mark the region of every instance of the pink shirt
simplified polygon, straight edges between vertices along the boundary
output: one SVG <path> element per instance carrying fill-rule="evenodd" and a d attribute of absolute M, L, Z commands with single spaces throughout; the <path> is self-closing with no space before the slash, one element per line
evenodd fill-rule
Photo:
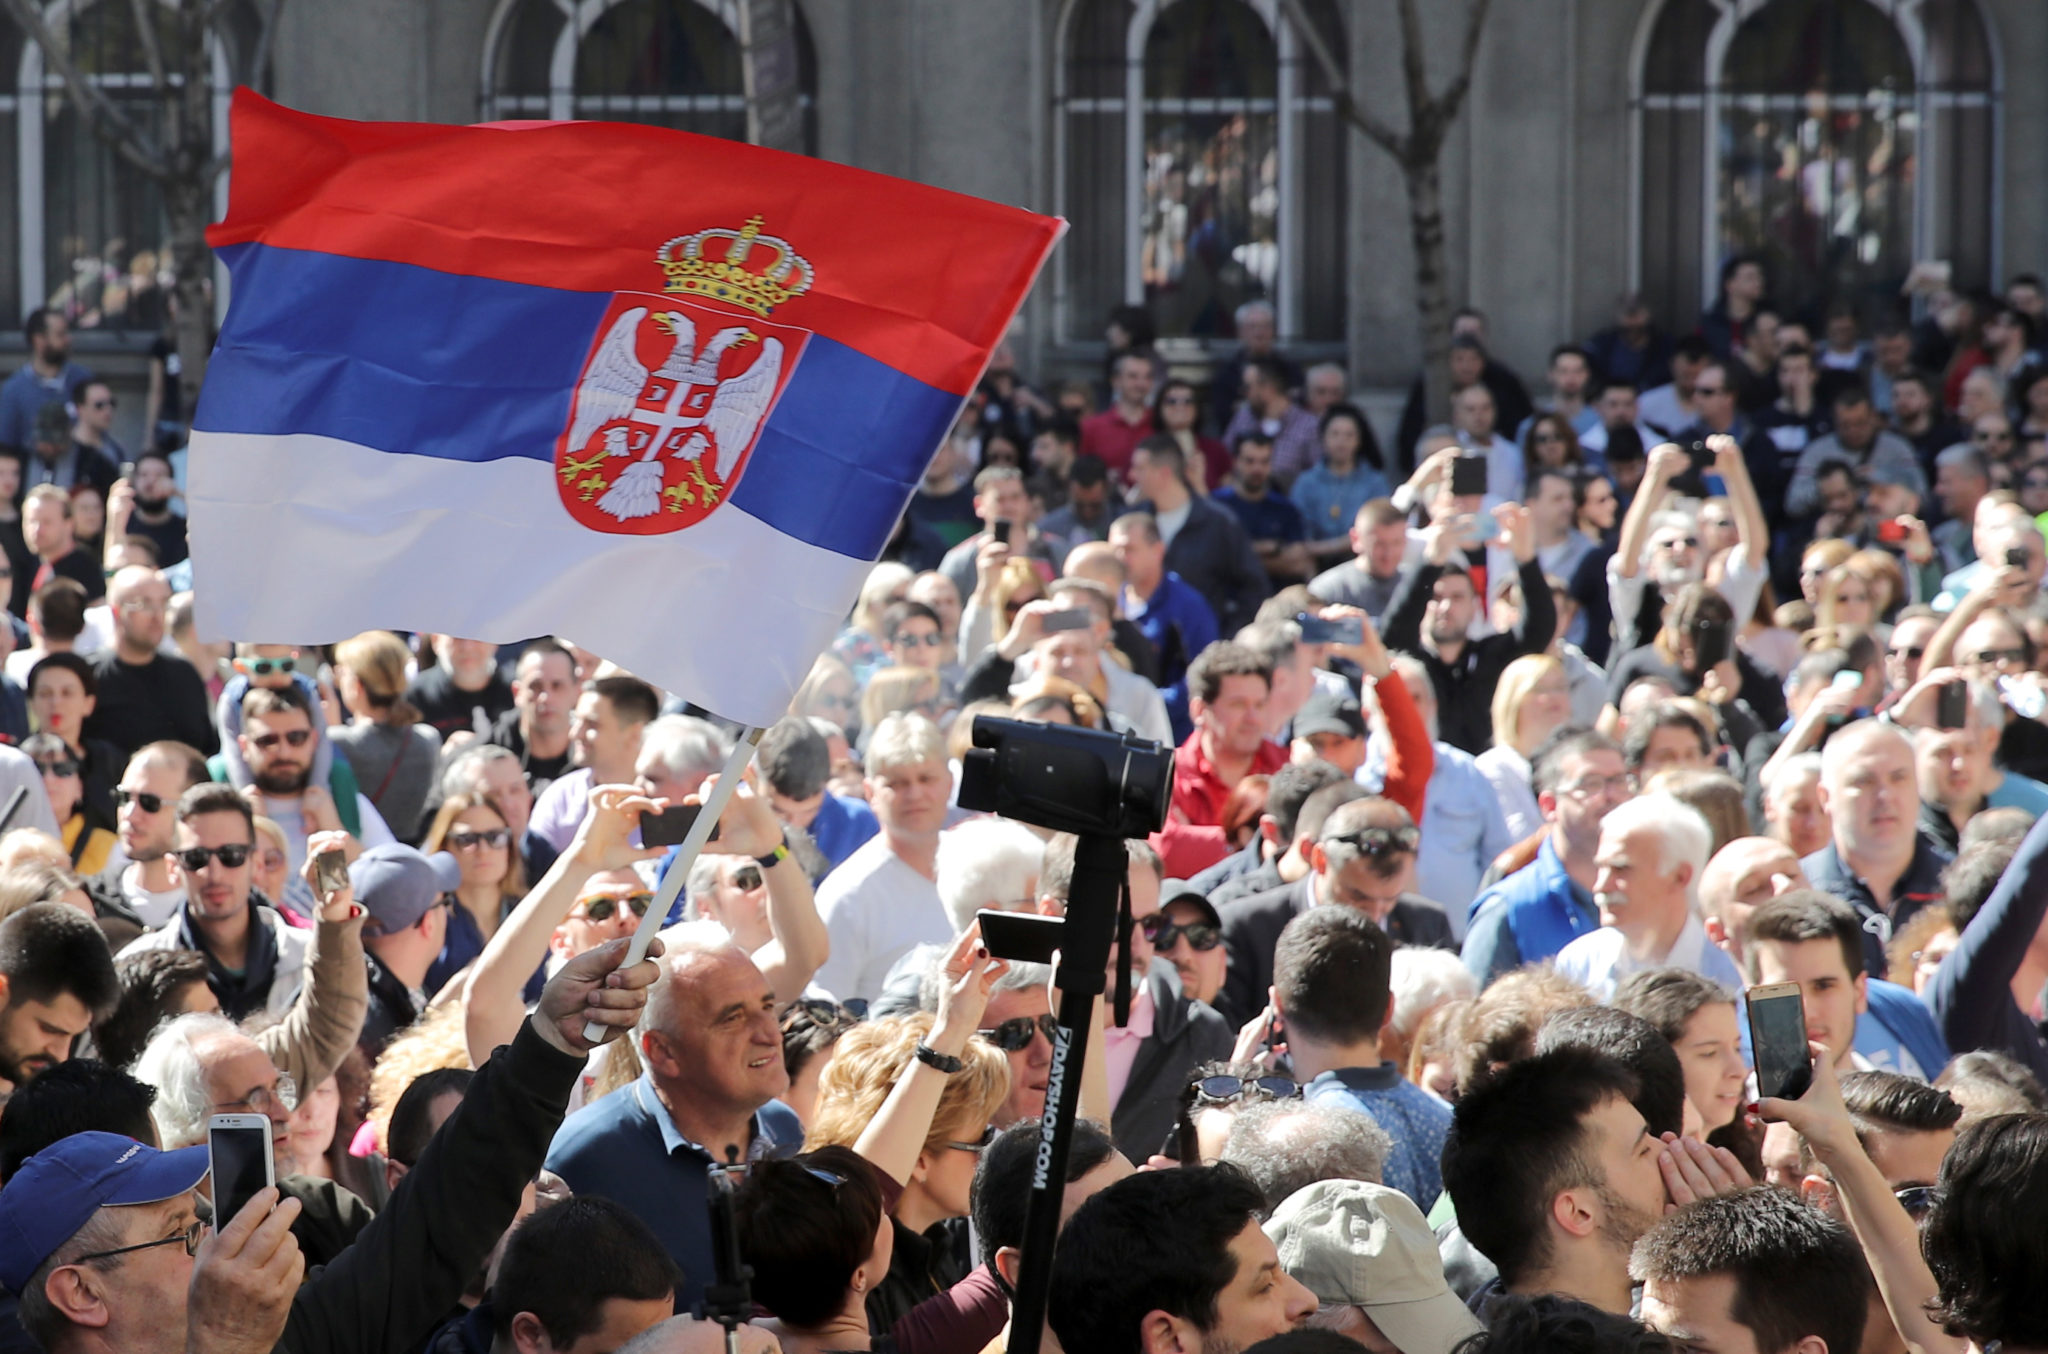
<path fill-rule="evenodd" d="M 1148 987 L 1138 984 L 1131 998 L 1128 1023 L 1125 1027 L 1110 1027 L 1105 1030 L 1106 1052 L 1106 1069 L 1112 1107 L 1119 1103 L 1130 1076 L 1140 1044 L 1153 1034 L 1155 1014 Z M 1105 1004 L 1113 1000 L 1111 995 L 1105 993 Z M 1104 1009 L 1113 1015 L 1107 1004 Z"/>

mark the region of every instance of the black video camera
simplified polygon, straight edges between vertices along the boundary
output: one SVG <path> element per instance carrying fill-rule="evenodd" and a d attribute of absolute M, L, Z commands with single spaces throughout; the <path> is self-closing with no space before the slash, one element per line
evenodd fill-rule
<path fill-rule="evenodd" d="M 1173 751 L 1134 735 L 1095 731 L 1071 726 L 977 716 L 972 729 L 973 746 L 964 756 L 958 800 L 960 806 L 1063 832 L 1114 837 L 1144 837 L 1162 827 L 1171 800 Z"/>

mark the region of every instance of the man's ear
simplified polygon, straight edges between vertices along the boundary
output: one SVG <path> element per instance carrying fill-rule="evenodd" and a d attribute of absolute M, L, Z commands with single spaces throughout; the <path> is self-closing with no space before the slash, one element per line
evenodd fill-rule
<path fill-rule="evenodd" d="M 1798 1192 L 1805 1203 L 1833 1216 L 1839 1216 L 1835 1203 L 1834 1184 L 1826 1177 L 1819 1174 L 1807 1174 L 1800 1179 Z M 1821 1354 L 1825 1354 L 1825 1344 Z"/>
<path fill-rule="evenodd" d="M 680 1062 L 673 1056 L 665 1036 L 658 1031 L 648 1030 L 641 1035 L 641 1052 L 643 1061 L 659 1075 L 673 1079 L 681 1076 L 683 1072 Z"/>
<path fill-rule="evenodd" d="M 69 1265 L 56 1268 L 45 1280 L 45 1296 L 53 1308 L 72 1324 L 90 1328 L 102 1328 L 110 1324 L 112 1314 L 104 1294 L 99 1291 L 96 1272 L 88 1266 Z"/>
<path fill-rule="evenodd" d="M 1711 942 L 1725 952 L 1729 949 L 1728 938 L 1725 926 L 1719 917 L 1702 917 L 1703 929 Z"/>
<path fill-rule="evenodd" d="M 1327 855 L 1320 843 L 1310 841 L 1305 837 L 1297 839 L 1297 852 L 1316 875 L 1322 875 L 1327 869 Z"/>
<path fill-rule="evenodd" d="M 1859 1016 L 1868 1011 L 1868 986 L 1869 978 L 1867 973 L 1858 975 L 1855 980 L 1856 998 L 1856 1011 Z"/>
<path fill-rule="evenodd" d="M 1559 1192 L 1550 1202 L 1549 1219 L 1569 1236 L 1583 1238 L 1595 1235 L 1600 1225 L 1600 1218 L 1590 1206 L 1594 1192 L 1590 1190 L 1569 1189 Z"/>
<path fill-rule="evenodd" d="M 1689 860 L 1679 864 L 1672 876 L 1675 883 L 1681 886 L 1688 886 L 1692 883 L 1696 873 L 1695 868 Z"/>
<path fill-rule="evenodd" d="M 1000 1247 L 994 1258 L 994 1266 L 999 1276 L 1014 1290 L 1021 1276 L 1021 1252 L 1017 1247 Z"/>
<path fill-rule="evenodd" d="M 554 1348 L 539 1318 L 533 1312 L 521 1311 L 513 1316 L 510 1329 L 513 1345 L 518 1354 L 546 1354 Z"/>
<path fill-rule="evenodd" d="M 1141 1354 L 1200 1354 L 1202 1344 L 1199 1331 L 1183 1319 L 1156 1309 L 1146 1313 L 1141 1319 L 1139 1329 Z"/>

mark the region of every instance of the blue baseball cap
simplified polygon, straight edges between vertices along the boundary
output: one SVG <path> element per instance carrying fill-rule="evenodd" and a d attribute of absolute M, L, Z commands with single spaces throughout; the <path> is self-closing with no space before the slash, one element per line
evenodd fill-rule
<path fill-rule="evenodd" d="M 0 1190 L 0 1285 L 19 1295 L 38 1269 L 103 1207 L 157 1203 L 192 1191 L 209 1172 L 209 1149 L 203 1145 L 165 1152 L 118 1134 L 83 1131 L 63 1139 L 31 1156 Z"/>

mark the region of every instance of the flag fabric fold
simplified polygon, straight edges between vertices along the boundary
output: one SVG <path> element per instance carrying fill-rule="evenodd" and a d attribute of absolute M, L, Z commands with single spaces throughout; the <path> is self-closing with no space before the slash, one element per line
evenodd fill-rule
<path fill-rule="evenodd" d="M 232 297 L 194 418 L 187 487 L 194 577 L 207 633 L 270 642 L 321 643 L 370 628 L 425 630 L 503 642 L 556 632 L 732 720 L 772 723 L 836 628 L 1063 227 L 1051 218 L 822 161 L 661 128 L 592 122 L 486 127 L 351 122 L 297 113 L 243 90 L 234 98 L 231 211 L 208 235 L 233 275 Z"/>

